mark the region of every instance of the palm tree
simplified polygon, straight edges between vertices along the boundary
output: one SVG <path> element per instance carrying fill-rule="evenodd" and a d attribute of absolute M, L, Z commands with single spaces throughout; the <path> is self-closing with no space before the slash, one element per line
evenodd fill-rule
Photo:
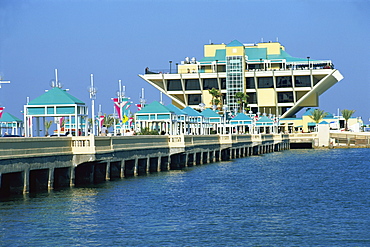
<path fill-rule="evenodd" d="M 242 92 L 237 92 L 234 97 L 237 99 L 237 103 L 239 104 L 239 112 L 242 112 L 243 108 L 243 104 L 247 104 L 247 98 L 250 97 L 246 94 Z"/>
<path fill-rule="evenodd" d="M 104 115 L 103 124 L 108 128 L 114 125 L 115 119 L 112 114 L 106 115 L 105 113 Z"/>
<path fill-rule="evenodd" d="M 51 126 L 53 122 L 54 121 L 49 120 L 51 121 L 45 121 L 44 124 L 46 132 L 45 136 L 46 135 L 47 136 L 50 134 L 48 133 L 50 126 L 51 128 Z"/>
<path fill-rule="evenodd" d="M 353 110 L 343 109 L 341 112 L 343 117 L 345 120 L 345 131 L 349 130 L 348 129 L 348 121 L 355 112 L 355 110 Z"/>
<path fill-rule="evenodd" d="M 316 123 L 316 128 L 318 124 L 325 116 L 329 115 L 324 111 L 324 110 L 316 109 L 310 111 L 311 115 L 308 116 Z"/>
<path fill-rule="evenodd" d="M 217 89 L 213 88 L 208 90 L 209 94 L 211 94 L 212 97 L 211 104 L 216 106 L 217 109 L 217 106 L 221 103 L 221 99 L 220 99 L 222 95 L 222 93 Z"/>

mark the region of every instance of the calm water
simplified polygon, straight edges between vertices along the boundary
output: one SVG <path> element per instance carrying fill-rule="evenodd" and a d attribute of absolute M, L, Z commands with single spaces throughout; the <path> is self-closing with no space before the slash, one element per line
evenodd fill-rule
<path fill-rule="evenodd" d="M 10 199 L 0 202 L 0 245 L 5 246 L 370 246 L 370 149 L 341 149 L 339 150 L 294 150 L 244 158 L 228 162 L 223 162 L 204 165 L 181 171 L 162 172 L 157 174 L 114 181 L 90 188 L 75 188 L 49 193 Z"/>

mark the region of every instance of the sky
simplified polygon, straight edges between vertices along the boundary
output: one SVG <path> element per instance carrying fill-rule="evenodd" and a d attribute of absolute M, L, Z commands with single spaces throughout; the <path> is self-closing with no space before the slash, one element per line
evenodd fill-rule
<path fill-rule="evenodd" d="M 88 89 L 90 85 L 90 74 L 94 74 L 94 84 L 97 89 L 96 110 L 100 104 L 103 112 L 109 114 L 113 113 L 113 104 L 111 98 L 116 97 L 119 79 L 126 88 L 126 95 L 137 104 L 143 87 L 145 90 L 145 98 L 148 103 L 161 100 L 159 91 L 140 78 L 137 74 L 143 74 L 146 67 L 153 69 L 169 69 L 169 60 L 179 64 L 186 57 L 196 57 L 199 61 L 203 56 L 203 45 L 210 43 L 228 43 L 235 39 L 243 43 L 256 43 L 262 41 L 279 41 L 290 55 L 297 57 L 332 60 L 335 66 L 345 78 L 319 97 L 319 108 L 334 114 L 343 109 L 356 110 L 354 116 L 363 118 L 365 123 L 369 123 L 370 64 L 368 60 L 370 56 L 370 1 L 365 0 L 177 0 L 7 0 L 0 0 L 0 75 L 3 80 L 10 80 L 11 84 L 2 84 L 0 91 L 0 104 L 5 107 L 5 111 L 23 119 L 22 110 L 27 101 L 37 98 L 50 88 L 50 82 L 55 78 L 54 71 L 58 68 L 58 78 L 65 89 L 69 89 L 69 93 L 91 106 Z M 171 103 L 170 99 L 165 97 L 165 104 Z"/>

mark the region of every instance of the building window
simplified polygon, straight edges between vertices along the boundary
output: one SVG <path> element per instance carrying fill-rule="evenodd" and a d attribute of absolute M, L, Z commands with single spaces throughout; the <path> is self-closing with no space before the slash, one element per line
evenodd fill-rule
<path fill-rule="evenodd" d="M 185 89 L 188 90 L 200 90 L 200 86 L 199 81 L 198 79 L 186 79 L 185 82 Z"/>
<path fill-rule="evenodd" d="M 188 97 L 188 105 L 199 105 L 201 102 L 201 94 L 189 94 Z"/>
<path fill-rule="evenodd" d="M 226 89 L 226 78 L 221 78 L 221 89 Z"/>
<path fill-rule="evenodd" d="M 248 104 L 257 104 L 257 97 L 256 93 L 247 93 L 248 97 L 247 100 Z"/>
<path fill-rule="evenodd" d="M 271 77 L 259 77 L 258 80 L 258 88 L 272 88 L 274 87 L 273 82 L 273 78 Z"/>
<path fill-rule="evenodd" d="M 182 89 L 181 80 L 167 80 L 167 90 L 170 91 L 182 91 Z"/>
<path fill-rule="evenodd" d="M 255 89 L 255 84 L 254 77 L 246 77 L 246 88 L 249 89 Z"/>
<path fill-rule="evenodd" d="M 311 83 L 310 76 L 295 76 L 295 87 L 311 87 Z"/>
<path fill-rule="evenodd" d="M 215 78 L 211 78 L 213 79 L 203 79 L 203 90 L 206 90 L 214 88 L 217 89 L 219 88 L 218 85 L 217 79 Z"/>
<path fill-rule="evenodd" d="M 278 92 L 278 103 L 293 103 L 294 101 L 293 96 L 293 92 Z"/>
<path fill-rule="evenodd" d="M 276 87 L 279 88 L 283 88 L 292 87 L 292 78 L 289 76 L 280 76 L 276 77 Z"/>

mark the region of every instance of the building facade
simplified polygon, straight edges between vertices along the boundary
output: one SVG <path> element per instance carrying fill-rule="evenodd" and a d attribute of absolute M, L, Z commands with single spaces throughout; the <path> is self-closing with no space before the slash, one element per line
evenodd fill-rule
<path fill-rule="evenodd" d="M 247 101 L 242 108 L 255 113 L 268 114 L 283 117 L 293 117 L 302 107 L 317 107 L 319 103 L 319 96 L 344 77 L 335 68 L 330 60 L 314 60 L 309 57 L 303 58 L 298 58 L 290 56 L 279 42 L 274 42 L 251 44 L 243 44 L 236 40 L 228 44 L 208 44 L 204 46 L 204 57 L 199 60 L 187 58 L 172 69 L 172 61 L 170 61 L 170 70 L 154 70 L 146 69 L 144 74 L 138 75 L 143 79 L 171 98 L 173 104 L 180 108 L 189 106 L 193 108 L 207 107 L 211 108 L 212 96 L 208 90 L 214 88 L 219 90 L 222 94 L 220 109 L 236 112 L 240 103 L 235 96 L 239 92 L 247 95 Z"/>

